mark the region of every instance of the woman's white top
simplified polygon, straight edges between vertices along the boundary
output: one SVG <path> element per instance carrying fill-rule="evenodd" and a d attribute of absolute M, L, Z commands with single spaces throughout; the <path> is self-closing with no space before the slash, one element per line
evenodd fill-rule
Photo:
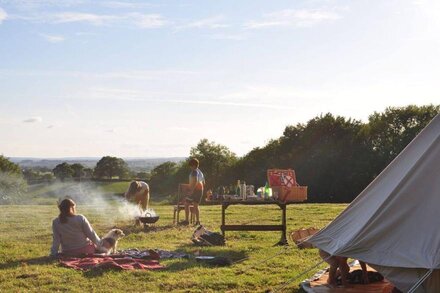
<path fill-rule="evenodd" d="M 52 223 L 53 235 L 53 243 L 51 249 L 51 255 L 56 255 L 58 252 L 61 244 L 61 250 L 62 252 L 70 250 L 77 249 L 84 247 L 88 245 L 90 240 L 97 245 L 101 242 L 99 237 L 93 229 L 85 216 L 79 214 L 73 216 L 67 217 L 67 223 L 61 223 L 58 217 L 54 219 Z"/>

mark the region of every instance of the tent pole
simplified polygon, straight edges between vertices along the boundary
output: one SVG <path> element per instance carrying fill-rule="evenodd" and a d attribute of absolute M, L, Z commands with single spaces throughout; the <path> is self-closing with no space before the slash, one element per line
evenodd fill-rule
<path fill-rule="evenodd" d="M 416 289 L 430 276 L 433 271 L 433 269 L 430 269 L 423 275 L 421 279 L 420 279 L 411 287 L 407 293 L 411 293 L 415 292 Z"/>

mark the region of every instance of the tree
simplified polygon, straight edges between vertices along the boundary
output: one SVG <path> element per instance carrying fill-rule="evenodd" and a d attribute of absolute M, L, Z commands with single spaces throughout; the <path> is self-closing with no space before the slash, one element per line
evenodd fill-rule
<path fill-rule="evenodd" d="M 339 116 L 334 117 L 331 113 L 313 118 L 305 125 L 287 128 L 284 137 L 280 139 L 280 147 L 278 163 L 283 167 L 289 166 L 296 171 L 298 180 L 301 184 L 309 186 L 309 200 L 323 202 L 350 202 L 371 180 L 368 174 L 370 169 L 368 165 L 371 159 L 371 152 L 367 143 L 367 137 L 361 134 L 364 126 L 361 122 Z"/>
<path fill-rule="evenodd" d="M 98 161 L 94 170 L 94 176 L 98 178 L 107 178 L 111 179 L 113 177 L 118 176 L 120 179 L 128 177 L 129 171 L 128 166 L 124 160 L 120 158 L 108 156 L 105 156 Z"/>
<path fill-rule="evenodd" d="M 150 179 L 150 175 L 152 175 L 148 172 L 143 171 L 136 173 L 136 177 L 140 179 L 150 180 L 148 179 Z"/>
<path fill-rule="evenodd" d="M 369 181 L 367 174 L 369 169 L 367 165 L 371 154 L 368 147 L 365 136 L 361 135 L 364 126 L 361 122 L 341 117 L 334 117 L 331 113 L 313 118 L 305 124 L 300 124 L 286 127 L 283 135 L 278 139 L 271 140 L 267 145 L 261 148 L 256 148 L 240 159 L 234 167 L 233 173 L 238 178 L 244 178 L 246 182 L 263 186 L 266 180 L 266 171 L 270 168 L 286 169 L 291 168 L 295 170 L 298 182 L 309 187 L 309 200 L 314 201 L 322 201 L 326 202 L 333 201 L 342 202 L 351 201 Z"/>
<path fill-rule="evenodd" d="M 206 189 L 212 189 L 216 188 L 219 184 L 224 183 L 225 175 L 229 174 L 225 171 L 229 168 L 237 161 L 236 155 L 232 152 L 225 146 L 211 142 L 206 139 L 202 139 L 197 145 L 196 147 L 191 148 L 190 152 L 190 156 L 197 158 L 200 162 L 201 169 L 205 176 L 206 180 Z"/>
<path fill-rule="evenodd" d="M 64 162 L 62 163 L 57 165 L 53 170 L 53 172 L 56 178 L 62 180 L 60 181 L 64 181 L 66 178 L 70 178 L 73 176 L 74 172 L 74 171 L 71 166 L 68 163 Z"/>
<path fill-rule="evenodd" d="M 24 179 L 19 174 L 3 172 L 0 172 L 0 204 L 14 204 L 21 203 L 26 201 L 26 197 L 27 185 Z"/>
<path fill-rule="evenodd" d="M 418 107 L 419 106 L 410 105 L 405 107 L 390 107 L 386 109 L 384 113 L 375 113 L 370 115 L 368 127 L 366 131 L 370 139 L 370 146 L 376 159 L 372 162 L 375 176 L 379 174 L 408 144 L 414 138 L 440 111 L 440 106 L 435 106 L 431 105 Z"/>
<path fill-rule="evenodd" d="M 94 170 L 90 168 L 84 168 L 83 171 L 83 177 L 86 178 L 91 178 L 93 175 Z"/>
<path fill-rule="evenodd" d="M 154 192 L 163 195 L 171 194 L 177 190 L 177 185 L 178 183 L 176 175 L 177 167 L 177 163 L 169 161 L 167 161 L 155 167 L 151 172 L 150 185 L 154 187 Z"/>
<path fill-rule="evenodd" d="M 10 174 L 14 174 L 21 175 L 21 170 L 18 164 L 16 164 L 11 161 L 7 158 L 2 155 L 0 155 L 0 171 L 6 173 Z"/>
<path fill-rule="evenodd" d="M 248 184 L 256 185 L 256 187 L 265 185 L 267 168 L 278 168 L 285 167 L 289 168 L 286 163 L 282 164 L 278 158 L 280 151 L 280 144 L 279 140 L 271 140 L 267 145 L 261 148 L 259 147 L 253 149 L 249 153 L 242 157 L 227 170 L 229 177 L 224 176 L 226 184 L 228 184 L 237 180 L 243 180 Z"/>
<path fill-rule="evenodd" d="M 21 171 L 19 166 L 11 161 L 7 158 L 0 154 L 0 204 L 10 204 L 22 202 L 24 194 L 27 189 L 27 183 L 23 180 Z"/>
<path fill-rule="evenodd" d="M 53 173 L 46 173 L 42 175 L 41 174 L 41 179 L 46 180 L 44 181 L 50 182 L 54 180 L 54 176 Z"/>
<path fill-rule="evenodd" d="M 75 163 L 71 165 L 71 167 L 73 171 L 73 177 L 75 178 L 79 178 L 84 177 L 85 173 L 84 172 L 85 168 L 82 164 L 76 163 Z"/>

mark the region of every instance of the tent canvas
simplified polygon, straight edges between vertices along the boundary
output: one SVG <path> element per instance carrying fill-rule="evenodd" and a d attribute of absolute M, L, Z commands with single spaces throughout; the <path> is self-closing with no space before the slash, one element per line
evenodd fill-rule
<path fill-rule="evenodd" d="M 416 137 L 355 199 L 344 211 L 327 226 L 308 240 L 308 242 L 333 255 L 339 255 L 358 259 L 367 263 L 381 273 L 399 289 L 406 292 L 426 274 L 428 270 L 433 270 L 429 277 L 423 283 L 415 292 L 440 292 L 440 133 L 440 113 Z"/>

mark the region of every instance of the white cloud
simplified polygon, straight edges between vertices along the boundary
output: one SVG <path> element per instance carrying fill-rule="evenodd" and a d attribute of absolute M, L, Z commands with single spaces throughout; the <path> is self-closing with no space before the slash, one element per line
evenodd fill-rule
<path fill-rule="evenodd" d="M 0 9 L 0 25 L 8 16 L 6 12 L 6 11 L 1 8 Z"/>
<path fill-rule="evenodd" d="M 167 69 L 161 70 L 139 70 L 121 71 L 99 72 L 75 71 L 51 70 L 10 70 L 0 69 L 0 76 L 37 76 L 58 77 L 62 76 L 74 78 L 94 79 L 135 80 L 153 81 L 160 80 L 169 80 L 193 77 L 197 75 L 202 75 L 205 73 L 196 71 Z"/>
<path fill-rule="evenodd" d="M 113 21 L 120 17 L 113 15 L 101 15 L 89 13 L 67 12 L 62 13 L 57 13 L 51 16 L 52 20 L 48 20 L 56 23 L 66 23 L 79 22 L 88 23 L 94 25 L 99 25 L 108 24 Z"/>
<path fill-rule="evenodd" d="M 63 1 L 57 0 L 19 0 L 17 1 L 2 1 L 5 2 L 10 2 L 7 4 L 15 5 L 13 6 L 17 9 L 24 10 L 33 10 L 45 7 L 71 7 L 80 5 L 85 3 L 88 0 L 61 0 Z"/>
<path fill-rule="evenodd" d="M 101 3 L 102 6 L 111 8 L 120 9 L 125 9 L 123 8 L 131 9 L 135 9 L 146 8 L 154 6 L 158 6 L 159 5 L 154 5 L 150 3 L 134 2 L 114 1 L 109 1 Z"/>
<path fill-rule="evenodd" d="M 135 26 L 143 29 L 158 28 L 166 25 L 169 23 L 162 15 L 158 14 L 125 13 L 123 14 L 100 14 L 76 12 L 59 12 L 57 13 L 51 13 L 27 15 L 14 15 L 14 19 L 17 19 L 31 22 L 40 23 L 65 24 L 72 23 L 83 23 L 96 26 Z"/>
<path fill-rule="evenodd" d="M 168 23 L 161 15 L 157 14 L 147 14 L 147 15 L 136 13 L 133 13 L 129 14 L 129 19 L 132 19 L 133 21 L 138 27 L 143 28 L 158 28 L 164 26 Z"/>
<path fill-rule="evenodd" d="M 40 36 L 41 36 L 47 40 L 48 42 L 55 43 L 63 42 L 66 39 L 63 36 L 55 35 L 40 34 Z"/>
<path fill-rule="evenodd" d="M 274 27 L 310 27 L 325 22 L 338 20 L 342 17 L 335 12 L 330 10 L 316 9 L 312 10 L 306 9 L 286 9 L 268 14 L 266 14 L 261 20 L 255 21 L 251 21 L 245 24 L 245 27 L 251 29 L 258 29 Z"/>
<path fill-rule="evenodd" d="M 42 122 L 42 118 L 38 116 L 34 117 L 31 117 L 24 120 L 22 121 L 25 123 L 33 123 Z"/>
<path fill-rule="evenodd" d="M 203 29 L 201 28 L 216 29 L 229 27 L 229 25 L 222 22 L 224 18 L 222 15 L 219 15 L 211 17 L 202 19 L 194 21 L 184 25 L 177 27 L 177 29 L 196 28 Z"/>

